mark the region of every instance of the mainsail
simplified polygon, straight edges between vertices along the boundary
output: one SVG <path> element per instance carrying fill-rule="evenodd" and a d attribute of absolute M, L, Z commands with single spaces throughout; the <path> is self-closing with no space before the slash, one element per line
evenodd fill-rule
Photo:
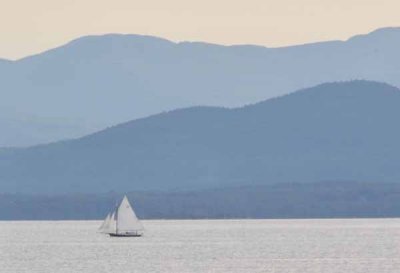
<path fill-rule="evenodd" d="M 133 210 L 126 196 L 125 195 L 120 205 L 117 209 L 117 217 L 116 232 L 117 234 L 121 234 L 128 233 L 134 231 L 142 231 L 143 227 Z"/>

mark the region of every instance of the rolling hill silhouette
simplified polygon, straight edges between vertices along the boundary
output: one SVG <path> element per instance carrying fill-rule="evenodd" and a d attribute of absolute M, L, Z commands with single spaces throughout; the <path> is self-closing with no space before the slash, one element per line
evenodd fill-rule
<path fill-rule="evenodd" d="M 241 108 L 230 109 L 211 107 L 195 107 L 167 112 L 122 124 L 79 139 L 26 148 L 0 150 L 0 193 L 72 193 L 76 192 L 97 193 L 110 191 L 157 190 L 186 190 L 257 185 L 270 185 L 284 183 L 299 183 L 345 181 L 396 183 L 400 181 L 399 161 L 400 145 L 400 129 L 397 121 L 400 114 L 400 90 L 383 83 L 361 81 L 325 84 Z"/>

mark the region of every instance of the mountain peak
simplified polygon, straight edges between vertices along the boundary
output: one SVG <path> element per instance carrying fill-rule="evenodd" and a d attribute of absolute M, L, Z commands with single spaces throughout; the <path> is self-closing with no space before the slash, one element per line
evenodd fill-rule
<path fill-rule="evenodd" d="M 370 31 L 370 35 L 379 34 L 392 34 L 394 33 L 399 34 L 400 32 L 400 27 L 385 27 L 383 28 L 379 28 L 371 32 Z"/>
<path fill-rule="evenodd" d="M 74 55 L 81 59 L 92 56 L 104 57 L 112 53 L 117 53 L 122 55 L 134 49 L 147 50 L 157 50 L 163 47 L 168 47 L 174 45 L 175 43 L 166 39 L 153 36 L 134 34 L 123 34 L 109 33 L 111 34 L 95 35 L 89 35 L 80 37 L 58 47 L 30 56 L 25 57 L 17 61 L 25 62 L 28 60 L 34 60 L 46 55 L 46 58 L 57 56 L 64 57 L 64 54 Z"/>
<path fill-rule="evenodd" d="M 80 37 L 69 42 L 67 45 L 86 43 L 111 42 L 125 41 L 126 42 L 148 42 L 146 43 L 158 42 L 171 44 L 175 42 L 173 42 L 167 39 L 159 37 L 147 35 L 135 34 L 127 34 L 111 33 L 107 33 L 109 34 L 95 35 L 89 35 Z"/>
<path fill-rule="evenodd" d="M 330 104 L 334 101 L 342 102 L 350 100 L 356 100 L 360 102 L 364 101 L 370 103 L 372 103 L 380 101 L 381 104 L 384 104 L 386 100 L 395 98 L 400 99 L 400 89 L 388 84 L 380 82 L 363 80 L 353 80 L 351 81 L 346 81 L 326 83 L 298 91 L 288 95 L 293 97 L 300 96 L 307 97 L 308 100 L 313 100 L 315 104 L 317 99 L 319 101 L 323 100 Z"/>
<path fill-rule="evenodd" d="M 388 84 L 380 82 L 363 80 L 353 80 L 351 81 L 342 81 L 326 83 L 303 89 L 278 97 L 269 99 L 255 104 L 246 106 L 238 109 L 244 109 L 248 111 L 262 111 L 262 112 L 270 107 L 275 108 L 291 108 L 283 105 L 293 104 L 296 107 L 301 107 L 305 108 L 310 107 L 314 108 L 314 105 L 334 105 L 340 108 L 341 104 L 344 104 L 356 102 L 366 105 L 380 104 L 383 108 L 385 104 L 389 105 L 393 105 L 393 101 L 400 102 L 400 89 Z"/>
<path fill-rule="evenodd" d="M 314 90 L 314 92 L 318 92 L 323 89 L 325 92 L 346 93 L 350 92 L 355 93 L 365 94 L 366 92 L 375 93 L 380 95 L 383 92 L 390 92 L 394 94 L 400 94 L 400 90 L 396 87 L 383 82 L 372 81 L 368 80 L 353 80 L 349 81 L 341 81 L 325 83 L 298 91 L 299 92 L 306 92 Z"/>
<path fill-rule="evenodd" d="M 370 41 L 371 40 L 379 40 L 384 39 L 386 40 L 391 39 L 395 39 L 400 40 L 400 27 L 386 27 L 384 28 L 380 28 L 366 34 L 356 35 L 347 40 L 350 41 L 355 41 L 362 40 L 362 41 L 366 40 Z"/>

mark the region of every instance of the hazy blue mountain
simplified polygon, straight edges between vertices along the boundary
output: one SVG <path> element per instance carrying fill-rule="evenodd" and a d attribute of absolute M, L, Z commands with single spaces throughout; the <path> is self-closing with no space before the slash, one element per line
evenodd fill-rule
<path fill-rule="evenodd" d="M 400 183 L 395 184 L 377 183 L 363 183 L 347 181 L 348 182 L 293 184 L 281 184 L 266 186 L 255 186 L 211 189 L 199 191 L 189 191 L 167 192 L 160 191 L 152 192 L 132 192 L 128 194 L 138 216 L 145 219 L 176 219 L 219 218 L 325 218 L 382 217 L 400 217 Z M 108 212 L 115 206 L 116 201 L 120 200 L 123 194 L 115 193 L 95 194 L 30 195 L 6 194 L 0 194 L 0 220 L 42 220 L 103 219 Z"/>
<path fill-rule="evenodd" d="M 396 183 L 400 181 L 399 161 L 400 147 L 400 128 L 397 124 L 400 113 L 400 90 L 385 84 L 363 81 L 325 84 L 241 108 L 229 109 L 210 107 L 196 107 L 168 112 L 122 124 L 77 140 L 21 149 L 7 149 L 0 151 L 0 192 L 23 193 L 106 192 L 112 190 L 119 192 L 135 190 L 183 190 L 252 185 L 269 185 L 281 183 L 299 183 L 327 181 L 351 181 Z"/>
<path fill-rule="evenodd" d="M 77 120 L 59 119 L 55 119 L 38 117 L 14 115 L 10 115 L 4 116 L 0 116 L 0 143 L 0 147 L 9 146 L 5 144 L 16 146 L 25 146 L 30 143 L 46 143 L 53 142 L 55 139 L 60 140 L 68 138 L 76 138 L 86 134 L 88 130 L 94 131 L 103 129 L 101 125 L 96 127 L 94 124 L 87 124 Z"/>
<path fill-rule="evenodd" d="M 93 128 L 104 127 L 157 113 L 166 110 L 199 105 L 232 107 L 249 104 L 321 83 L 341 80 L 364 79 L 386 82 L 400 87 L 400 28 L 387 28 L 375 31 L 367 35 L 356 36 L 346 41 L 336 41 L 279 48 L 269 48 L 248 45 L 236 46 L 224 46 L 202 43 L 175 43 L 159 38 L 135 35 L 112 35 L 83 37 L 58 48 L 13 62 L 4 60 L 0 62 L 0 116 L 8 116 L 18 114 L 17 121 L 32 116 L 55 120 L 75 120 L 77 129 L 87 124 L 86 132 L 93 132 Z M 64 137 L 58 136 L 56 128 L 50 132 L 44 131 L 42 141 L 32 128 L 32 140 L 17 141 L 19 132 L 11 130 L 6 133 L 11 136 L 0 142 L 0 146 L 23 145 L 67 138 L 82 134 L 81 130 L 76 131 L 65 129 Z M 25 134 L 29 137 L 29 129 Z"/>

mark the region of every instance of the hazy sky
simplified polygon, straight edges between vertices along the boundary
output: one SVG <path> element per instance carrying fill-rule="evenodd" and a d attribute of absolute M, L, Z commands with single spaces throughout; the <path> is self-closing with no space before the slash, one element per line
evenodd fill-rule
<path fill-rule="evenodd" d="M 45 50 L 62 44 L 70 40 L 87 34 L 120 33 L 146 34 L 164 37 L 175 41 L 190 40 L 198 40 L 224 44 L 258 44 L 272 47 L 334 39 L 345 39 L 355 34 L 369 32 L 377 28 L 389 26 L 400 26 L 400 0 L 195 0 L 38 0 L 0 0 L 0 57 L 14 59 Z"/>

